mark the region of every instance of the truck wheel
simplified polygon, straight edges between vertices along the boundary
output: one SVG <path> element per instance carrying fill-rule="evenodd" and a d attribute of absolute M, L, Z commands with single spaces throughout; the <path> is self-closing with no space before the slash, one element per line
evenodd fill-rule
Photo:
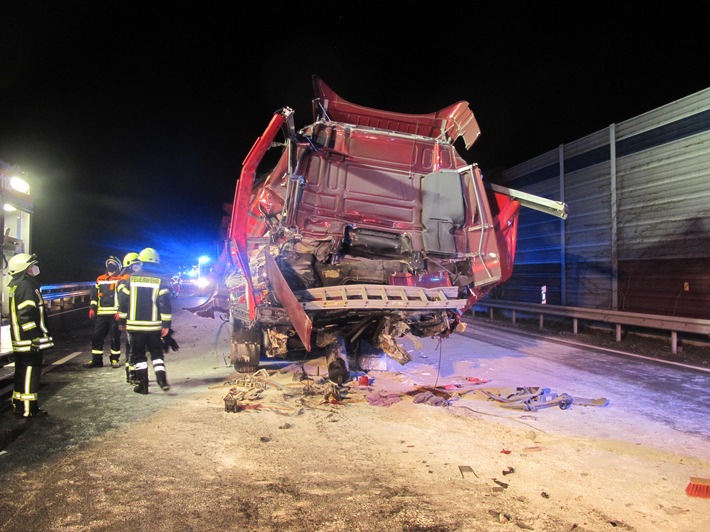
<path fill-rule="evenodd" d="M 341 336 L 336 341 L 326 347 L 326 358 L 328 370 L 328 377 L 331 382 L 339 385 L 344 384 L 350 380 L 350 370 L 345 341 Z"/>
<path fill-rule="evenodd" d="M 259 364 L 262 351 L 262 332 L 258 329 L 248 329 L 243 327 L 239 324 L 235 323 L 232 328 L 231 341 L 231 357 L 235 371 L 242 373 L 255 373 L 259 368 Z"/>

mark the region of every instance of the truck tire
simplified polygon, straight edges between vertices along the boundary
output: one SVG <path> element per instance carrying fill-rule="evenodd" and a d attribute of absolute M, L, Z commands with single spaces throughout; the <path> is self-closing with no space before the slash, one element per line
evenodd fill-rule
<path fill-rule="evenodd" d="M 344 384 L 349 381 L 351 376 L 345 341 L 341 336 L 334 342 L 326 347 L 326 358 L 328 370 L 328 377 L 331 382 L 338 385 Z"/>
<path fill-rule="evenodd" d="M 259 368 L 260 359 L 262 354 L 262 332 L 256 328 L 247 328 L 243 327 L 241 322 L 237 321 L 232 323 L 231 344 L 231 357 L 235 371 L 242 373 L 255 373 Z"/>

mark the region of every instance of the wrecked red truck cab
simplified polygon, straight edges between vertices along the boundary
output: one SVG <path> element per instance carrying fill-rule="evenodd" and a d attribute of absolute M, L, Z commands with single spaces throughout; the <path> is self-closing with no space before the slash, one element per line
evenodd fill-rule
<path fill-rule="evenodd" d="M 351 365 L 357 365 L 364 345 L 405 365 L 412 357 L 396 340 L 407 335 L 422 337 L 446 336 L 462 328 L 461 314 L 497 285 L 509 279 L 513 269 L 519 208 L 523 204 L 565 218 L 565 204 L 485 183 L 479 168 L 464 161 L 453 144 L 461 137 L 467 150 L 481 133 L 468 103 L 463 101 L 431 114 L 404 114 L 362 107 L 342 99 L 319 78 L 314 76 L 313 122 L 296 132 L 291 108 L 278 110 L 247 156 L 237 185 L 225 247 L 215 272 L 218 277 L 216 294 L 200 310 L 219 308 L 230 314 L 232 362 L 238 372 L 256 372 L 261 356 L 285 358 L 293 349 L 325 350 L 331 381 L 340 383 L 348 379 Z M 276 147 L 282 150 L 277 163 L 264 175 L 256 175 L 267 151 Z M 285 141 L 274 142 L 280 132 Z"/>

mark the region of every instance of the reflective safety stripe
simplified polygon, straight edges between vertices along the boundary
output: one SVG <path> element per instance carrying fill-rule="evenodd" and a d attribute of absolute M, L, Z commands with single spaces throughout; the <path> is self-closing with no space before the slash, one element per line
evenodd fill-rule
<path fill-rule="evenodd" d="M 28 349 L 31 345 L 31 340 L 19 340 L 17 341 L 13 341 L 13 348 L 17 348 L 28 347 Z"/>
<path fill-rule="evenodd" d="M 26 393 L 18 392 L 14 391 L 12 397 L 13 399 L 21 401 L 35 401 L 39 398 L 37 393 Z"/>
<path fill-rule="evenodd" d="M 133 332 L 151 332 L 160 331 L 162 328 L 162 322 L 158 321 L 152 322 L 141 321 L 127 320 L 126 325 L 126 329 Z"/>
<path fill-rule="evenodd" d="M 13 343 L 13 351 L 19 353 L 30 352 L 31 347 L 30 346 L 22 347 L 16 347 Z"/>
<path fill-rule="evenodd" d="M 23 385 L 23 389 L 25 393 L 29 394 L 31 389 L 31 383 L 32 375 L 34 368 L 33 366 L 27 366 L 26 369 L 25 376 L 25 380 Z M 36 394 L 34 394 L 35 396 L 35 400 L 36 398 Z"/>
<path fill-rule="evenodd" d="M 25 332 L 33 329 L 36 328 L 36 323 L 34 322 L 26 322 L 28 323 L 21 324 L 20 328 L 21 327 L 24 332 L 25 330 Z"/>
<path fill-rule="evenodd" d="M 148 369 L 148 365 L 147 361 L 145 362 L 139 362 L 135 364 L 135 369 L 137 370 Z"/>
<path fill-rule="evenodd" d="M 20 340 L 18 341 L 12 341 L 12 345 L 13 351 L 18 352 L 27 352 L 31 351 L 32 344 L 32 340 Z M 39 339 L 39 349 L 44 350 L 55 346 L 51 337 L 43 337 Z"/>
<path fill-rule="evenodd" d="M 17 305 L 18 310 L 30 306 L 35 307 L 37 306 L 33 300 L 26 300 Z"/>
<path fill-rule="evenodd" d="M 41 337 L 39 340 L 39 344 L 40 350 L 49 349 L 47 348 L 54 347 L 53 339 L 50 337 Z"/>

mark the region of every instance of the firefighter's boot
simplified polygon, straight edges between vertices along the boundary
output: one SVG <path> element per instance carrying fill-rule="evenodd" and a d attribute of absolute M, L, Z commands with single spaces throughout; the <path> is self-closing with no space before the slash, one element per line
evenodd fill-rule
<path fill-rule="evenodd" d="M 137 384 L 136 376 L 136 372 L 135 368 L 132 364 L 126 363 L 125 368 L 126 378 L 126 382 L 129 384 Z"/>
<path fill-rule="evenodd" d="M 167 391 L 171 388 L 170 387 L 167 381 L 166 372 L 164 371 L 156 371 L 156 379 L 157 383 L 163 391 Z"/>
<path fill-rule="evenodd" d="M 85 368 L 102 368 L 103 366 L 103 359 L 104 358 L 100 357 L 93 356 L 91 361 L 83 364 L 84 369 Z"/>
<path fill-rule="evenodd" d="M 135 370 L 135 379 L 134 381 L 136 385 L 134 386 L 133 391 L 137 393 L 144 394 L 148 394 L 148 369 L 142 369 L 140 370 Z"/>
<path fill-rule="evenodd" d="M 112 358 L 110 359 L 111 367 L 115 369 L 120 367 L 118 358 Z"/>

